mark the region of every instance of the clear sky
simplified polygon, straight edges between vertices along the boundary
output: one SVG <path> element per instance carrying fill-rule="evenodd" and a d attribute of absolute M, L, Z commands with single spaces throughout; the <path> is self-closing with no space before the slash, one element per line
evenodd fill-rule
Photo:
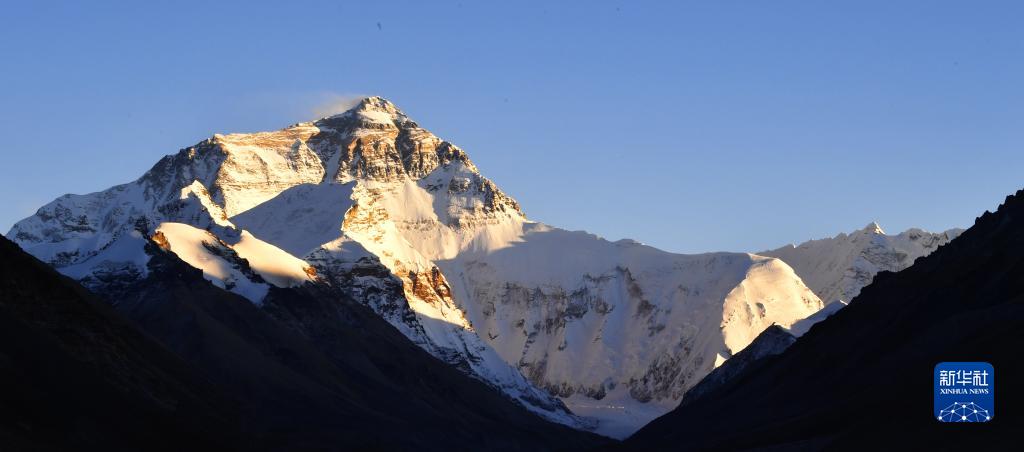
<path fill-rule="evenodd" d="M 857 1 L 853 2 L 772 1 L 515 3 L 455 2 L 338 2 L 282 4 L 154 2 L 8 2 L 0 13 L 0 129 L 0 230 L 5 231 L 16 221 L 62 193 L 87 193 L 137 178 L 161 157 L 216 133 L 268 130 L 311 119 L 333 103 L 354 95 L 375 94 L 389 98 L 426 128 L 466 149 L 483 173 L 521 202 L 530 218 L 569 229 L 585 229 L 610 239 L 628 237 L 672 251 L 753 251 L 857 229 L 875 219 L 891 233 L 914 226 L 935 230 L 971 225 L 975 217 L 1024 185 L 1024 11 L 1022 2 Z"/>

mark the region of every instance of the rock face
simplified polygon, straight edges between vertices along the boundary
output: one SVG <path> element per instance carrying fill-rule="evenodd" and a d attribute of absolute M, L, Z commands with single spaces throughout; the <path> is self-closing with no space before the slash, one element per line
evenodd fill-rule
<path fill-rule="evenodd" d="M 779 258 L 788 263 L 825 304 L 838 300 L 849 303 L 880 271 L 896 272 L 909 267 L 915 260 L 928 254 L 957 237 L 964 229 L 951 229 L 937 234 L 914 228 L 896 235 L 887 235 L 877 223 L 872 222 L 862 229 L 848 234 L 842 233 L 832 238 L 808 241 L 796 246 L 790 245 L 757 254 Z"/>
<path fill-rule="evenodd" d="M 137 181 L 89 195 L 65 195 L 14 226 L 8 235 L 31 253 L 95 288 L 145 276 L 147 257 L 139 251 L 144 240 L 160 232 L 171 250 L 204 271 L 205 278 L 258 304 L 269 286 L 324 284 L 367 305 L 423 349 L 491 385 L 546 418 L 583 428 L 589 423 L 567 412 L 563 400 L 576 412 L 602 420 L 598 430 L 621 437 L 674 406 L 687 389 L 774 323 L 785 327 L 817 311 L 823 304 L 788 265 L 777 259 L 742 253 L 716 253 L 690 256 L 668 253 L 630 241 L 610 242 L 586 233 L 566 231 L 527 220 L 519 204 L 482 175 L 460 148 L 429 133 L 385 99 L 373 96 L 342 114 L 272 132 L 220 135 L 166 157 Z"/>

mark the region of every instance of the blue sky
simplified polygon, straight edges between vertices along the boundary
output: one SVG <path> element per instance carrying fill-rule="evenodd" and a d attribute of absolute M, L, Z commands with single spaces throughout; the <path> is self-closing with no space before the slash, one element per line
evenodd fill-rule
<path fill-rule="evenodd" d="M 390 2 L 261 4 L 257 2 L 166 2 L 159 6 L 130 3 L 98 5 L 20 2 L 5 5 L 0 24 L 0 133 L 4 137 L 0 185 L 0 231 L 60 194 L 93 192 L 138 177 L 161 157 L 217 133 L 276 129 L 311 118 L 325 106 L 349 96 L 374 93 L 391 99 L 425 127 L 466 149 L 483 173 L 520 201 L 531 218 L 569 229 L 585 229 L 610 239 L 628 237 L 672 251 L 754 251 L 856 229 L 875 219 L 891 233 L 914 225 L 934 230 L 970 225 L 976 216 L 1024 185 L 1024 6 L 1017 2 L 690 2 L 475 3 L 477 2 Z"/>

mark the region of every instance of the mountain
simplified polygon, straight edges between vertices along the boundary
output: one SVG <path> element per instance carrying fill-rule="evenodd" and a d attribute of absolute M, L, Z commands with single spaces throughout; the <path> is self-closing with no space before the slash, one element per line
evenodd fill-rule
<path fill-rule="evenodd" d="M 222 449 L 233 450 L 332 450 L 369 449 L 464 450 L 583 449 L 607 442 L 600 437 L 544 421 L 489 387 L 429 355 L 360 303 L 319 294 L 317 285 L 286 289 L 271 287 L 259 306 L 206 280 L 202 273 L 152 241 L 147 245 L 147 276 L 116 293 L 115 312 L 83 288 L 0 238 L 0 261 L 3 271 L 0 321 L 5 342 L 0 351 L 3 386 L 0 395 L 0 440 L 6 447 L 27 448 L 142 450 Z"/>
<path fill-rule="evenodd" d="M 957 237 L 964 230 L 955 228 L 937 234 L 914 228 L 896 235 L 887 235 L 877 223 L 872 222 L 865 227 L 849 234 L 841 233 L 835 237 L 808 241 L 795 246 L 789 245 L 776 249 L 757 253 L 761 255 L 775 257 L 784 260 L 815 293 L 825 304 L 839 300 L 847 302 L 853 299 L 864 286 L 868 285 L 876 274 L 883 271 L 895 272 L 911 266 L 916 259 L 927 255 Z"/>
<path fill-rule="evenodd" d="M 880 446 L 893 449 L 963 449 L 1014 450 L 1019 448 L 1019 427 L 1024 419 L 1022 392 L 1013 384 L 1024 377 L 1024 366 L 1018 356 L 1024 339 L 1024 229 L 1024 190 L 1008 197 L 995 213 L 985 212 L 968 231 L 897 273 L 881 272 L 846 307 L 817 324 L 782 353 L 757 359 L 727 382 L 645 426 L 624 444 L 625 449 L 660 450 L 744 450 L 748 449 L 801 450 L 861 449 Z M 984 361 L 992 364 L 1001 382 L 995 392 L 996 407 L 991 421 L 978 425 L 954 425 L 939 423 L 933 416 L 933 369 L 939 362 Z"/>
<path fill-rule="evenodd" d="M 429 353 L 493 387 L 544 418 L 579 428 L 595 428 L 603 434 L 621 437 L 675 406 L 684 392 L 774 323 L 785 327 L 818 311 L 823 304 L 786 263 L 774 258 L 742 253 L 672 254 L 628 240 L 610 242 L 585 232 L 563 230 L 527 219 L 520 205 L 481 174 L 462 149 L 429 133 L 387 100 L 370 96 L 345 113 L 271 132 L 218 135 L 164 158 L 138 180 L 89 195 L 64 195 L 15 225 L 7 235 L 28 251 L 94 290 L 116 297 L 150 275 L 145 244 L 151 239 L 201 270 L 205 279 L 262 307 L 277 289 L 322 286 L 326 297 L 358 300 Z"/>

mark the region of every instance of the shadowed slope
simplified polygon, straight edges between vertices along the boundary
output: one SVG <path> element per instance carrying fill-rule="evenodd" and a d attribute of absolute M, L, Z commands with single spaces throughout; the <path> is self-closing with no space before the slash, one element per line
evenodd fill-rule
<path fill-rule="evenodd" d="M 207 447 L 246 447 L 242 437 L 235 435 L 234 420 L 238 414 L 234 402 L 224 396 L 177 357 L 141 333 L 75 283 L 24 252 L 5 238 L 0 237 L 0 444 L 4 450 L 96 448 L 147 450 L 180 450 Z"/>

